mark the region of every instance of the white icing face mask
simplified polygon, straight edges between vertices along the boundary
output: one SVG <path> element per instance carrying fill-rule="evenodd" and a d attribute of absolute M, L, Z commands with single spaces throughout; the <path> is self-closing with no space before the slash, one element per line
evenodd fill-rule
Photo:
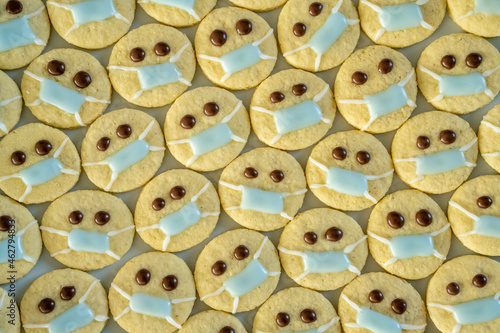
<path fill-rule="evenodd" d="M 199 299 L 202 301 L 207 298 L 220 295 L 225 289 L 234 299 L 232 314 L 236 313 L 239 302 L 239 297 L 240 297 L 250 292 L 262 284 L 268 277 L 280 275 L 280 272 L 268 272 L 266 268 L 258 261 L 261 252 L 268 238 L 267 236 L 266 236 L 252 259 L 246 267 L 240 272 L 227 279 L 219 289 L 212 293 L 206 294 Z"/>
<path fill-rule="evenodd" d="M 445 261 L 446 257 L 438 252 L 434 247 L 433 237 L 437 236 L 447 230 L 450 226 L 449 222 L 442 228 L 434 232 L 416 235 L 400 236 L 394 237 L 390 240 L 377 235 L 375 233 L 368 231 L 369 235 L 379 241 L 389 246 L 392 256 L 388 261 L 383 264 L 384 267 L 392 264 L 401 259 L 406 259 L 416 257 L 425 257 L 434 256 Z"/>
<path fill-rule="evenodd" d="M 223 118 L 221 122 L 205 130 L 190 137 L 190 138 L 167 142 L 168 145 L 184 144 L 188 143 L 192 150 L 193 154 L 186 163 L 186 166 L 189 167 L 200 156 L 222 147 L 233 141 L 245 143 L 248 141 L 233 134 L 231 129 L 227 124 L 241 107 L 243 101 L 239 101 L 233 111 L 227 116 Z"/>
<path fill-rule="evenodd" d="M 193 10 L 195 0 L 139 0 L 136 2 L 141 3 L 154 3 L 162 5 L 165 5 L 173 7 L 184 10 L 185 11 L 199 22 L 201 19 L 194 9 Z"/>
<path fill-rule="evenodd" d="M 326 187 L 337 192 L 353 196 L 362 197 L 366 198 L 376 204 L 378 201 L 369 194 L 369 185 L 367 181 L 385 178 L 391 175 L 394 171 L 393 169 L 381 175 L 365 175 L 361 173 L 349 170 L 345 170 L 337 167 L 331 167 L 329 168 L 310 157 L 309 160 L 320 169 L 327 173 L 327 179 L 326 184 L 311 184 L 309 188 L 315 188 Z"/>
<path fill-rule="evenodd" d="M 317 72 L 321 63 L 322 56 L 337 40 L 349 25 L 354 25 L 358 23 L 359 19 L 347 19 L 344 15 L 339 12 L 339 10 L 344 0 L 339 0 L 333 9 L 323 26 L 318 29 L 309 40 L 307 43 L 293 50 L 284 53 L 283 56 L 286 57 L 299 51 L 310 48 L 316 53 L 315 70 Z"/>
<path fill-rule="evenodd" d="M 334 317 L 327 323 L 319 327 L 319 328 L 307 330 L 308 331 L 293 331 L 293 333 L 322 333 L 326 331 L 334 324 L 340 320 L 341 319 L 337 316 L 335 317 Z M 259 330 L 256 330 L 256 333 L 266 333 Z M 281 332 L 284 333 L 289 333 L 287 332 Z"/>
<path fill-rule="evenodd" d="M 14 97 L 13 97 L 3 101 L 0 101 L 0 111 L 2 107 L 6 106 L 15 100 L 21 99 L 21 96 L 16 96 Z M 8 133 L 8 130 L 6 126 L 2 121 L 0 117 L 0 130 L 6 134 Z"/>
<path fill-rule="evenodd" d="M 56 317 L 46 324 L 27 324 L 23 323 L 23 327 L 29 329 L 34 329 L 38 328 L 43 329 L 48 329 L 48 333 L 69 333 L 79 329 L 93 322 L 94 320 L 98 322 L 104 322 L 108 319 L 107 315 L 95 315 L 93 311 L 85 302 L 85 301 L 98 280 L 96 278 L 85 293 L 79 300 L 77 304 L 71 307 Z"/>
<path fill-rule="evenodd" d="M 15 174 L 7 176 L 0 177 L 0 182 L 13 178 L 20 178 L 26 186 L 26 189 L 22 196 L 18 199 L 19 202 L 23 202 L 26 196 L 32 191 L 32 187 L 34 186 L 43 184 L 55 178 L 61 174 L 79 175 L 79 172 L 75 170 L 64 168 L 62 164 L 58 159 L 58 157 L 69 140 L 69 138 L 66 138 L 58 149 L 57 149 L 52 158 L 48 158 L 36 163 L 33 165 Z"/>
<path fill-rule="evenodd" d="M 93 97 L 81 94 L 74 90 L 64 87 L 55 81 L 38 76 L 28 71 L 23 72 L 29 76 L 40 82 L 39 98 L 32 103 L 26 104 L 28 106 L 37 106 L 43 103 L 49 104 L 58 108 L 65 112 L 74 116 L 79 125 L 85 126 L 79 113 L 82 107 L 85 102 L 100 103 L 108 104 L 111 102 L 107 100 L 100 100 Z"/>
<path fill-rule="evenodd" d="M 57 7 L 62 8 L 71 12 L 73 18 L 74 24 L 66 33 L 64 37 L 68 36 L 70 32 L 87 23 L 103 21 L 109 18 L 114 17 L 130 24 L 130 21 L 127 19 L 117 11 L 112 0 L 88 0 L 72 4 L 61 4 L 53 1 L 49 1 L 46 3 Z"/>
<path fill-rule="evenodd" d="M 337 103 L 346 104 L 365 104 L 368 109 L 370 117 L 369 121 L 361 128 L 361 131 L 366 131 L 371 124 L 378 118 L 395 111 L 398 110 L 407 105 L 412 107 L 416 107 L 416 105 L 413 101 L 409 99 L 404 87 L 406 84 L 414 74 L 413 68 L 412 70 L 403 80 L 396 84 L 394 84 L 385 90 L 375 94 L 369 95 L 364 95 L 362 100 L 355 99 L 337 100 Z"/>
<path fill-rule="evenodd" d="M 475 0 L 475 4 L 474 9 L 473 9 L 464 15 L 460 17 L 459 17 L 455 20 L 461 20 L 467 17 L 475 14 L 494 15 L 500 15 L 500 2 L 496 0 Z"/>
<path fill-rule="evenodd" d="M 482 124 L 489 127 L 495 131 L 495 132 L 500 133 L 500 127 L 494 125 L 486 120 L 482 120 L 481 123 Z M 483 157 L 487 156 L 494 157 L 498 157 L 500 156 L 500 152 L 494 152 L 492 153 L 486 153 L 482 154 Z M 486 115 L 484 119 L 488 119 Z"/>
<path fill-rule="evenodd" d="M 31 263 L 35 264 L 35 260 L 27 255 L 26 254 L 23 247 L 22 237 L 26 231 L 37 223 L 35 219 L 27 225 L 22 229 L 16 232 L 12 238 L 10 236 L 4 240 L 0 241 L 0 264 L 9 262 L 11 259 L 10 254 L 14 254 L 14 260 L 25 260 Z"/>
<path fill-rule="evenodd" d="M 270 29 L 264 37 L 252 43 L 245 45 L 227 53 L 219 58 L 202 54 L 198 54 L 198 57 L 204 59 L 220 63 L 225 74 L 220 80 L 221 83 L 225 82 L 231 75 L 256 64 L 262 59 L 272 59 L 276 60 L 278 58 L 263 54 L 259 47 L 262 42 L 272 35 L 274 29 Z"/>
<path fill-rule="evenodd" d="M 396 31 L 408 29 L 420 26 L 430 30 L 434 29 L 431 25 L 424 21 L 422 12 L 420 6 L 425 4 L 430 0 L 419 0 L 415 2 L 381 7 L 373 4 L 367 0 L 360 0 L 360 2 L 368 6 L 378 14 L 379 22 L 382 27 L 377 32 L 374 41 L 376 41 L 387 31 Z"/>
<path fill-rule="evenodd" d="M 159 223 L 149 226 L 138 228 L 137 231 L 141 231 L 155 229 L 160 229 L 166 236 L 162 245 L 162 251 L 166 251 L 171 237 L 181 233 L 191 226 L 196 224 L 203 218 L 209 216 L 218 216 L 221 212 L 201 212 L 197 205 L 195 203 L 198 198 L 207 190 L 211 183 L 209 181 L 196 195 L 191 198 L 191 200 L 180 209 L 160 219 Z"/>
<path fill-rule="evenodd" d="M 453 329 L 452 333 L 459 333 L 463 325 L 468 325 L 488 322 L 500 318 L 500 292 L 498 292 L 492 297 L 484 298 L 454 305 L 445 305 L 434 303 L 428 303 L 428 307 L 437 307 L 452 313 L 456 323 Z"/>
<path fill-rule="evenodd" d="M 454 201 L 450 201 L 449 204 L 452 207 L 456 208 L 473 220 L 474 220 L 474 227 L 471 231 L 461 234 L 457 235 L 457 237 L 464 237 L 472 235 L 479 235 L 489 237 L 500 238 L 500 228 L 499 230 L 500 222 L 500 217 L 493 216 L 489 215 L 484 215 L 478 216 L 471 213 Z"/>
<path fill-rule="evenodd" d="M 0 52 L 3 52 L 11 50 L 15 48 L 32 44 L 41 45 L 46 46 L 45 42 L 35 35 L 30 26 L 29 19 L 44 11 L 44 5 L 33 13 L 5 22 L 0 23 Z"/>
<path fill-rule="evenodd" d="M 481 74 L 482 73 L 475 72 L 467 74 L 451 76 L 449 75 L 439 75 L 422 66 L 418 67 L 423 71 L 439 82 L 439 94 L 428 102 L 441 101 L 444 97 L 465 96 L 480 94 L 484 93 L 492 99 L 496 96 L 487 86 L 486 77 L 487 77 L 499 69 L 500 69 L 500 65 L 496 67 Z"/>
<path fill-rule="evenodd" d="M 121 172 L 127 169 L 131 166 L 139 162 L 147 156 L 150 151 L 158 151 L 165 150 L 165 147 L 150 146 L 150 144 L 144 140 L 147 135 L 154 124 L 156 120 L 152 120 L 144 131 L 140 135 L 138 139 L 132 142 L 104 160 L 99 162 L 95 162 L 83 163 L 82 166 L 108 165 L 112 172 L 111 178 L 104 190 L 109 191 L 120 172 Z"/>
<path fill-rule="evenodd" d="M 421 330 L 425 328 L 427 324 L 416 325 L 403 324 L 392 318 L 370 309 L 366 307 L 360 307 L 343 294 L 342 293 L 342 298 L 354 309 L 357 311 L 356 319 L 356 323 L 343 323 L 344 326 L 348 327 L 368 330 L 374 333 L 402 333 L 403 330 Z"/>
<path fill-rule="evenodd" d="M 470 143 L 460 148 L 426 155 L 421 155 L 414 158 L 398 159 L 395 160 L 396 163 L 407 162 L 416 162 L 416 171 L 417 177 L 409 182 L 411 184 L 423 180 L 425 175 L 429 175 L 438 174 L 454 170 L 464 166 L 471 167 L 475 167 L 476 164 L 466 161 L 464 152 L 471 148 L 476 142 L 478 138 L 474 138 Z"/>
<path fill-rule="evenodd" d="M 323 118 L 323 114 L 321 109 L 317 103 L 321 100 L 328 90 L 330 86 L 326 85 L 322 91 L 313 97 L 313 100 L 304 101 L 298 104 L 274 111 L 268 110 L 262 107 L 253 106 L 252 109 L 256 111 L 265 113 L 273 116 L 275 126 L 278 133 L 270 142 L 271 145 L 275 143 L 285 134 L 305 128 L 316 124 L 322 121 L 323 122 L 329 124 L 333 121 L 332 120 Z"/>
<path fill-rule="evenodd" d="M 187 43 L 174 55 L 171 56 L 169 60 L 163 63 L 154 65 L 148 65 L 137 67 L 115 66 L 108 66 L 108 69 L 114 69 L 126 71 L 133 71 L 137 72 L 141 88 L 132 98 L 132 101 L 141 96 L 143 92 L 161 86 L 177 82 L 180 82 L 188 86 L 191 86 L 191 82 L 183 78 L 180 70 L 175 64 L 180 58 L 185 49 L 191 45 Z"/>
<path fill-rule="evenodd" d="M 348 270 L 358 275 L 362 274 L 359 269 L 353 265 L 347 255 L 353 251 L 360 243 L 366 240 L 367 236 L 363 236 L 361 239 L 354 243 L 345 247 L 343 251 L 336 251 L 314 252 L 306 251 L 304 252 L 289 250 L 283 247 L 279 247 L 279 250 L 284 253 L 301 257 L 304 265 L 304 272 L 295 279 L 297 281 L 302 279 L 311 273 L 336 273 Z"/>

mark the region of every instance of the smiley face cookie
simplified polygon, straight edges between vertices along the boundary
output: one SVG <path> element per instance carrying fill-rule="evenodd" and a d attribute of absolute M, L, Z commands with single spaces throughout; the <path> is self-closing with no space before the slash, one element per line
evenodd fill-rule
<path fill-rule="evenodd" d="M 390 273 L 406 279 L 420 279 L 432 274 L 445 260 L 450 247 L 451 237 L 451 229 L 445 214 L 441 209 L 438 204 L 425 194 L 416 190 L 403 190 L 392 193 L 381 200 L 374 208 L 370 216 L 367 229 L 370 252 L 379 265 Z"/>
<path fill-rule="evenodd" d="M 196 333 L 200 332 L 213 333 L 247 333 L 246 329 L 236 317 L 227 313 L 221 311 L 207 310 L 190 317 L 178 332 L 181 333 Z"/>
<path fill-rule="evenodd" d="M 480 0 L 448 0 L 448 11 L 453 21 L 464 30 L 473 34 L 485 37 L 493 37 L 500 36 L 500 4 L 498 1 Z"/>
<path fill-rule="evenodd" d="M 308 185 L 314 195 L 324 203 L 334 208 L 342 210 L 362 210 L 376 204 L 387 192 L 392 182 L 393 169 L 391 158 L 383 144 L 370 134 L 357 131 L 347 131 L 333 134 L 320 141 L 312 150 L 306 166 L 306 174 Z"/>
<path fill-rule="evenodd" d="M 41 229 L 44 243 L 51 256 L 67 266 L 82 270 L 92 270 L 102 268 L 118 261 L 131 247 L 134 235 L 134 226 L 132 214 L 123 201 L 112 195 L 98 191 L 75 191 L 66 194 L 54 201 L 47 209 L 43 217 Z"/>
<path fill-rule="evenodd" d="M 347 285 L 343 290 L 339 299 L 339 314 L 344 333 L 371 332 L 378 333 L 401 332 L 424 333 L 427 324 L 425 306 L 421 297 L 412 285 L 404 280 L 389 274 L 372 272 L 360 276 Z"/>
<path fill-rule="evenodd" d="M 261 233 L 245 229 L 236 229 L 225 233 L 216 237 L 205 246 L 197 259 L 194 275 L 197 289 L 201 300 L 214 309 L 233 313 L 251 310 L 262 304 L 272 293 L 278 284 L 281 269 L 277 251 L 272 242 Z"/>
<path fill-rule="evenodd" d="M 341 67 L 335 81 L 335 96 L 339 110 L 347 121 L 353 126 L 363 131 L 374 133 L 388 132 L 396 129 L 409 118 L 416 106 L 417 86 L 415 72 L 409 60 L 401 53 L 384 46 L 371 46 L 358 50 L 349 57 Z"/>
<path fill-rule="evenodd" d="M 273 30 L 263 18 L 248 10 L 232 7 L 223 7 L 212 11 L 199 25 L 195 38 L 195 45 L 198 62 L 205 75 L 214 83 L 222 87 L 234 90 L 247 89 L 256 86 L 270 74 L 276 62 L 278 52 Z"/>
<path fill-rule="evenodd" d="M 184 165 L 192 169 L 200 171 L 212 171 L 224 167 L 236 157 L 244 147 L 250 133 L 250 122 L 245 108 L 241 100 L 226 90 L 214 87 L 200 87 L 187 92 L 177 99 L 167 113 L 165 124 L 165 137 L 170 151 L 175 158 Z"/>
<path fill-rule="evenodd" d="M 36 279 L 26 291 L 21 302 L 21 319 L 26 333 L 31 333 L 43 331 L 48 332 L 68 333 L 78 331 L 92 333 L 97 333 L 102 331 L 108 319 L 108 302 L 106 292 L 99 280 L 87 273 L 72 269 L 62 269 L 49 272 Z"/>
<path fill-rule="evenodd" d="M 8 293 L 5 289 L 0 289 L 0 328 L 1 332 L 10 333 L 19 333 L 21 330 L 20 316 L 18 306 L 13 296 L 12 292 Z"/>
<path fill-rule="evenodd" d="M 354 50 L 358 41 L 360 33 L 358 14 L 351 0 L 324 0 L 320 1 L 312 0 L 290 0 L 284 7 L 280 14 L 278 22 L 278 37 L 281 49 L 286 61 L 293 66 L 302 69 L 315 72 L 327 70 L 337 66 L 343 62 Z"/>
<path fill-rule="evenodd" d="M 427 100 L 438 109 L 458 114 L 464 114 L 474 111 L 490 102 L 498 93 L 500 89 L 500 54 L 497 48 L 485 39 L 471 34 L 459 33 L 441 37 L 430 44 L 421 54 L 417 67 L 417 82 L 420 90 Z"/>
<path fill-rule="evenodd" d="M 429 281 L 426 298 L 430 317 L 439 330 L 444 333 L 456 333 L 495 332 L 500 324 L 500 303 L 499 299 L 500 281 L 500 262 L 484 257 L 475 255 L 468 255 L 453 259 L 443 265 Z"/>
<path fill-rule="evenodd" d="M 211 182 L 202 175 L 190 170 L 178 169 L 165 172 L 156 177 L 144 187 L 137 201 L 135 212 L 135 223 L 139 234 L 144 241 L 157 250 L 173 252 L 185 250 L 194 246 L 207 238 L 216 226 L 220 212 L 220 204 L 217 192 Z"/>
<path fill-rule="evenodd" d="M 16 69 L 25 66 L 42 53 L 50 36 L 50 22 L 43 2 L 39 0 L 0 0 L 0 69 L 7 70 Z"/>
<path fill-rule="evenodd" d="M 198 23 L 215 7 L 217 0 L 138 0 L 139 5 L 143 8 L 146 13 L 155 19 L 165 24 L 176 27 L 192 26 Z"/>
<path fill-rule="evenodd" d="M 47 2 L 47 8 L 52 24 L 57 32 L 61 36 L 68 42 L 79 47 L 91 49 L 101 49 L 114 43 L 128 31 L 134 19 L 135 11 L 135 0 L 104 0 L 100 1 L 84 0 L 51 0 Z"/>
<path fill-rule="evenodd" d="M 122 328 L 131 333 L 148 332 L 163 332 L 170 333 L 179 329 L 189 316 L 193 307 L 196 293 L 192 273 L 183 260 L 170 253 L 150 252 L 138 256 L 129 261 L 119 270 L 110 287 L 109 294 L 110 308 L 115 320 Z"/>
<path fill-rule="evenodd" d="M 396 132 L 392 145 L 392 155 L 396 171 L 400 178 L 411 187 L 428 193 L 437 194 L 448 192 L 454 190 L 467 179 L 475 165 L 478 153 L 477 137 L 469 123 L 458 116 L 443 112 L 433 111 L 420 114 L 410 119 Z"/>
<path fill-rule="evenodd" d="M 106 71 L 99 61 L 86 52 L 72 49 L 56 49 L 42 55 L 32 62 L 24 73 L 21 88 L 25 102 L 35 116 L 41 121 L 49 125 L 62 128 L 72 128 L 89 125 L 104 112 L 110 102 L 112 90 Z"/>
<path fill-rule="evenodd" d="M 2 137 L 15 127 L 20 118 L 23 103 L 19 89 L 16 83 L 4 72 L 0 70 L 0 85 L 2 88 L 0 91 L 0 138 Z"/>
<path fill-rule="evenodd" d="M 27 208 L 4 196 L 0 196 L 0 284 L 13 283 L 24 276 L 35 266 L 42 251 L 42 241 L 38 224 Z"/>
<path fill-rule="evenodd" d="M 81 171 L 80 166 L 80 159 L 77 149 L 68 137 L 61 131 L 39 123 L 31 123 L 18 128 L 7 135 L 0 143 L 0 189 L 13 199 L 28 204 L 40 203 L 53 200 L 70 190 L 77 183 Z"/>
<path fill-rule="evenodd" d="M 82 164 L 90 180 L 97 186 L 107 191 L 114 192 L 122 192 L 131 190 L 141 186 L 151 179 L 159 168 L 163 160 L 165 147 L 162 131 L 156 119 L 143 112 L 131 109 L 123 109 L 110 112 L 102 116 L 91 125 L 82 143 Z"/>
<path fill-rule="evenodd" d="M 108 67 L 110 79 L 114 89 L 125 99 L 129 102 L 144 107 L 159 107 L 171 103 L 185 91 L 191 84 L 196 68 L 196 62 L 192 46 L 186 35 L 174 28 L 158 24 L 148 24 L 131 31 L 116 43 L 111 53 Z"/>
<path fill-rule="evenodd" d="M 480 124 L 478 132 L 479 148 L 482 156 L 487 163 L 500 174 L 500 105 L 497 105 L 486 114 Z"/>
<path fill-rule="evenodd" d="M 240 156 L 225 168 L 220 177 L 218 190 L 222 206 L 229 216 L 242 226 L 261 231 L 275 230 L 284 226 L 293 218 L 302 205 L 306 191 L 306 182 L 302 168 L 292 155 L 273 148 L 257 148 Z"/>
<path fill-rule="evenodd" d="M 261 83 L 253 95 L 250 107 L 250 114 L 252 122 L 252 126 L 260 140 L 270 146 L 281 149 L 292 150 L 305 148 L 315 143 L 326 134 L 331 127 L 335 116 L 335 104 L 332 91 L 327 83 L 313 74 L 301 70 L 291 69 L 274 74 Z"/>
<path fill-rule="evenodd" d="M 321 208 L 311 210 L 298 214 L 296 218 L 285 227 L 281 235 L 279 246 L 280 256 L 283 267 L 290 277 L 301 286 L 317 290 L 334 290 L 344 286 L 360 274 L 368 255 L 368 248 L 365 236 L 361 228 L 354 219 L 343 213 L 332 209 Z"/>
<path fill-rule="evenodd" d="M 295 287 L 282 290 L 270 297 L 259 309 L 255 317 L 253 325 L 253 332 L 257 333 L 270 332 L 310 332 L 341 333 L 339 319 L 333 306 L 328 299 L 319 293 L 305 288 Z"/>

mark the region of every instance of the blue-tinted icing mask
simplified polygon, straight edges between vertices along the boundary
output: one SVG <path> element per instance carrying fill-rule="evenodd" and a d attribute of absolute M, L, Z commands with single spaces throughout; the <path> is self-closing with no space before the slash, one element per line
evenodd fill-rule
<path fill-rule="evenodd" d="M 155 3 L 169 6 L 181 9 L 187 12 L 192 16 L 198 21 L 200 21 L 200 18 L 193 8 L 195 0 L 138 0 L 138 3 Z"/>
<path fill-rule="evenodd" d="M 488 237 L 500 238 L 500 217 L 493 216 L 489 215 L 484 215 L 478 216 L 468 211 L 457 203 L 453 201 L 449 201 L 449 206 L 459 209 L 463 213 L 473 220 L 474 220 L 474 228 L 470 231 L 456 236 L 463 237 L 475 234 Z"/>
<path fill-rule="evenodd" d="M 35 260 L 27 255 L 24 251 L 23 246 L 22 237 L 26 231 L 38 222 L 35 219 L 27 225 L 22 229 L 16 232 L 12 239 L 10 236 L 4 240 L 0 241 L 0 263 L 7 263 L 8 261 L 13 259 L 17 261 L 22 259 L 35 264 Z M 15 258 L 10 258 L 10 254 L 14 254 Z"/>
<path fill-rule="evenodd" d="M 18 47 L 29 45 L 34 43 L 38 45 L 46 45 L 45 42 L 35 35 L 30 26 L 28 20 L 33 17 L 44 11 L 44 6 L 32 13 L 6 22 L 0 23 L 0 52 L 8 51 Z"/>

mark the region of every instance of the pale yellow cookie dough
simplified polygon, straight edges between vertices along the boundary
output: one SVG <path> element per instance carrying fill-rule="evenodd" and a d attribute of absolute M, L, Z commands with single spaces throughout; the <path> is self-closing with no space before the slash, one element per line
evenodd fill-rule
<path fill-rule="evenodd" d="M 493 37 L 500 36 L 500 14 L 498 11 L 499 6 L 497 2 L 493 0 L 494 1 L 460 0 L 447 0 L 449 14 L 456 24 L 465 31 L 484 37 Z M 489 5 L 496 8 L 496 13 L 490 13 L 488 6 Z M 483 5 L 477 6 L 478 2 Z"/>
<path fill-rule="evenodd" d="M 0 91 L 0 138 L 2 137 L 15 127 L 20 118 L 23 102 L 20 91 L 16 83 L 4 72 L 0 70 L 0 84 L 2 88 Z"/>
<path fill-rule="evenodd" d="M 488 112 L 483 118 L 478 131 L 479 149 L 484 160 L 496 171 L 500 173 L 500 105 L 497 105 Z"/>
<path fill-rule="evenodd" d="M 197 333 L 201 332 L 212 333 L 247 333 L 246 329 L 240 321 L 236 317 L 221 311 L 208 310 L 206 311 L 200 312 L 190 317 L 178 332 L 181 333 Z"/>
<path fill-rule="evenodd" d="M 253 11 L 258 12 L 268 11 L 283 5 L 284 4 L 289 0 L 249 0 L 251 1 L 245 0 L 229 0 L 231 3 L 237 6 L 248 9 Z"/>
<path fill-rule="evenodd" d="M 198 23 L 215 7 L 217 0 L 194 0 L 186 1 L 185 8 L 181 8 L 174 5 L 165 5 L 169 1 L 157 0 L 159 1 L 151 0 L 137 0 L 138 4 L 142 7 L 147 14 L 162 23 L 176 27 L 192 26 Z M 184 1 L 171 1 L 174 3 L 181 3 Z M 190 1 L 193 3 L 192 7 L 188 5 Z"/>
<path fill-rule="evenodd" d="M 1 332 L 8 333 L 20 333 L 21 329 L 20 315 L 17 303 L 13 297 L 14 293 L 13 290 L 8 292 L 4 289 L 0 289 L 0 314 L 1 318 L 0 323 L 0 328 Z"/>

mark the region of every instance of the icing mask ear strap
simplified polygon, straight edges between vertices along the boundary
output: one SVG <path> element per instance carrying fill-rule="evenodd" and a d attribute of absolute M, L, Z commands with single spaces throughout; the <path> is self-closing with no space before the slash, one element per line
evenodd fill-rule
<path fill-rule="evenodd" d="M 130 302 L 131 298 L 131 296 L 129 295 L 116 285 L 117 284 L 111 283 L 111 287 L 115 289 L 119 294 L 125 298 Z M 115 322 L 116 321 L 118 320 L 126 314 L 131 311 L 130 305 L 128 305 L 118 316 L 114 317 Z"/>
<path fill-rule="evenodd" d="M 0 299 L 0 307 L 3 307 L 3 303 L 6 295 L 7 295 L 7 293 L 3 288 L 2 290 L 2 295 Z"/>
<path fill-rule="evenodd" d="M 485 120 L 482 120 L 481 123 L 482 124 L 488 127 L 489 127 L 495 131 L 495 132 L 500 133 L 500 127 L 496 126 L 489 122 Z"/>
<path fill-rule="evenodd" d="M 356 242 L 345 247 L 343 251 L 345 254 L 349 254 L 350 253 L 361 243 L 367 239 L 367 237 L 366 235 L 362 235 L 364 236 L 362 237 L 357 241 Z"/>
<path fill-rule="evenodd" d="M 449 206 L 453 207 L 459 210 L 468 217 L 475 221 L 476 222 L 480 220 L 480 218 L 467 210 L 457 203 L 453 201 L 449 201 Z M 475 234 L 477 234 L 477 230 L 473 229 L 471 231 L 456 235 L 458 236 L 456 237 L 464 237 L 469 236 Z"/>
<path fill-rule="evenodd" d="M 30 228 L 37 223 L 37 220 L 33 220 L 23 228 L 15 233 L 16 236 L 20 237 Z"/>

